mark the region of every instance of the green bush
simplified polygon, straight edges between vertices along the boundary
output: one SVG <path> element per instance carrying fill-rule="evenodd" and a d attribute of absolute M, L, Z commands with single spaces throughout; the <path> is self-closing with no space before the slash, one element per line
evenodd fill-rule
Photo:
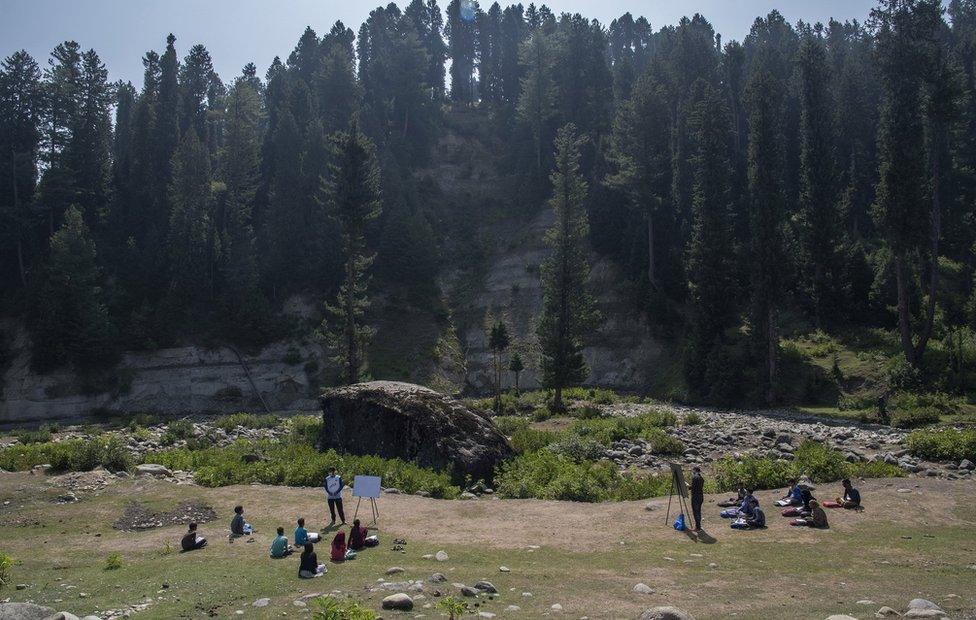
<path fill-rule="evenodd" d="M 294 417 L 289 420 L 290 434 L 291 441 L 298 444 L 314 446 L 318 443 L 323 426 L 323 421 L 321 417 L 309 415 L 303 415 Z"/>
<path fill-rule="evenodd" d="M 654 428 L 643 432 L 642 437 L 649 443 L 652 454 L 663 455 L 682 455 L 685 450 L 685 444 L 679 439 L 668 434 L 659 428 Z"/>
<path fill-rule="evenodd" d="M 8 554 L 0 551 L 0 590 L 9 585 L 10 581 L 10 570 L 13 565 L 13 558 Z"/>
<path fill-rule="evenodd" d="M 313 620 L 374 620 L 378 617 L 376 613 L 369 609 L 362 606 L 356 602 L 350 601 L 341 604 L 333 596 L 324 596 L 313 599 L 312 606 L 312 616 Z"/>
<path fill-rule="evenodd" d="M 529 428 L 529 421 L 525 418 L 518 416 L 512 416 L 506 415 L 494 417 L 493 421 L 501 433 L 507 436 L 512 436 L 515 432 Z"/>
<path fill-rule="evenodd" d="M 139 413 L 130 417 L 127 425 L 131 431 L 135 431 L 140 427 L 148 427 L 156 425 L 159 423 L 159 418 L 155 415 L 144 413 Z"/>
<path fill-rule="evenodd" d="M 967 459 L 976 463 L 976 429 L 970 428 L 961 430 L 953 428 L 917 430 L 907 436 L 906 446 L 913 454 L 921 458 L 938 461 L 957 461 Z"/>
<path fill-rule="evenodd" d="M 746 457 L 739 461 L 726 457 L 715 464 L 716 485 L 719 491 L 733 491 L 740 480 L 748 487 L 758 489 L 767 489 L 787 486 L 790 480 L 808 475 L 816 483 L 833 482 L 844 478 L 863 477 L 899 477 L 905 474 L 899 467 L 881 462 L 869 463 L 848 463 L 844 458 L 843 454 L 811 440 L 805 440 L 796 451 L 794 461 L 788 461 L 768 458 Z"/>
<path fill-rule="evenodd" d="M 603 457 L 607 449 L 603 445 L 592 440 L 582 438 L 577 435 L 569 434 L 564 439 L 548 445 L 547 449 L 555 454 L 565 456 L 577 461 L 594 461 Z"/>
<path fill-rule="evenodd" d="M 957 413 L 959 408 L 955 398 L 942 392 L 928 393 L 898 392 L 889 400 L 888 407 L 892 425 L 899 428 L 915 428 L 939 422 L 942 415 L 949 415 Z"/>
<path fill-rule="evenodd" d="M 940 421 L 940 415 L 937 410 L 930 408 L 920 408 L 918 409 L 898 410 L 890 413 L 890 417 L 891 425 L 897 428 L 906 429 L 917 428 L 937 423 Z"/>
<path fill-rule="evenodd" d="M 699 425 L 703 423 L 702 417 L 696 412 L 689 412 L 682 420 L 682 425 L 687 426 Z"/>
<path fill-rule="evenodd" d="M 105 566 L 105 570 L 117 570 L 122 567 L 123 561 L 121 554 L 117 553 L 112 553 L 107 556 Z"/>
<path fill-rule="evenodd" d="M 26 471 L 37 465 L 50 464 L 55 472 L 80 471 L 88 471 L 101 465 L 113 471 L 129 470 L 132 465 L 132 458 L 121 439 L 112 432 L 90 440 L 72 439 L 63 441 L 11 446 L 0 451 L 0 468 L 10 471 Z"/>
<path fill-rule="evenodd" d="M 520 454 L 525 454 L 535 452 L 544 448 L 549 445 L 558 441 L 563 436 L 559 433 L 551 431 L 545 431 L 528 428 L 524 428 L 514 432 L 511 437 L 511 443 L 516 452 Z"/>
<path fill-rule="evenodd" d="M 592 439 L 607 446 L 622 439 L 641 437 L 647 435 L 654 429 L 659 429 L 677 424 L 677 418 L 673 413 L 664 411 L 657 411 L 629 418 L 619 417 L 588 420 L 576 420 L 569 426 L 567 430 L 582 437 Z"/>
<path fill-rule="evenodd" d="M 577 418 L 585 420 L 605 418 L 605 413 L 600 407 L 590 404 L 585 404 L 572 410 L 572 415 Z"/>
<path fill-rule="evenodd" d="M 173 434 L 176 438 L 185 440 L 194 436 L 194 428 L 193 424 L 190 420 L 182 419 L 169 422 L 167 426 L 168 432 Z"/>
<path fill-rule="evenodd" d="M 225 415 L 216 419 L 213 424 L 215 427 L 220 428 L 227 432 L 233 431 L 239 427 L 250 429 L 261 429 L 277 427 L 280 422 L 279 418 L 271 414 L 265 414 L 235 413 L 236 414 Z"/>
<path fill-rule="evenodd" d="M 47 426 L 42 426 L 35 430 L 20 429 L 13 432 L 19 443 L 27 445 L 28 444 L 43 443 L 51 441 L 52 437 L 52 432 Z"/>
<path fill-rule="evenodd" d="M 331 466 L 343 472 L 381 476 L 385 485 L 398 488 L 406 493 L 427 492 L 433 497 L 452 498 L 460 494 L 460 489 L 452 484 L 450 472 L 425 469 L 399 459 L 385 459 L 375 456 L 340 455 L 333 451 L 319 452 L 311 446 L 286 442 L 239 440 L 229 446 L 222 448 L 212 447 L 200 450 L 172 449 L 146 455 L 145 462 L 161 464 L 169 468 L 195 472 L 195 480 L 199 485 L 211 487 L 257 483 L 288 486 L 320 486 Z"/>

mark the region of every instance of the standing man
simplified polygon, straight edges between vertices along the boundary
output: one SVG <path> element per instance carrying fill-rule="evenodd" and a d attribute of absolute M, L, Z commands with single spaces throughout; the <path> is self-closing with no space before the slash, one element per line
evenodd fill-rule
<path fill-rule="evenodd" d="M 692 509 L 695 524 L 695 531 L 701 531 L 701 517 L 703 501 L 703 493 L 704 481 L 699 466 L 694 466 L 690 489 Z"/>
<path fill-rule="evenodd" d="M 336 469 L 333 467 L 329 469 L 329 473 L 325 479 L 324 485 L 327 495 L 327 499 L 331 517 L 331 522 L 330 527 L 335 525 L 337 510 L 342 526 L 346 524 L 343 507 L 342 498 L 342 492 L 345 486 L 341 476 L 337 474 Z"/>

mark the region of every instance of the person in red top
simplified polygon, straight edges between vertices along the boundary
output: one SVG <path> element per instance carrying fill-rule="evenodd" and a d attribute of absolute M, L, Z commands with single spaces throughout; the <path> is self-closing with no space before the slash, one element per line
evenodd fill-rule
<path fill-rule="evenodd" d="M 332 542 L 331 549 L 331 560 L 334 562 L 341 562 L 345 560 L 347 548 L 346 541 L 346 536 L 344 532 L 340 530 L 336 534 Z"/>
<path fill-rule="evenodd" d="M 348 544 L 349 548 L 355 551 L 359 551 L 365 548 L 366 544 L 365 541 L 368 534 L 368 528 L 362 527 L 359 519 L 355 519 L 349 535 Z"/>

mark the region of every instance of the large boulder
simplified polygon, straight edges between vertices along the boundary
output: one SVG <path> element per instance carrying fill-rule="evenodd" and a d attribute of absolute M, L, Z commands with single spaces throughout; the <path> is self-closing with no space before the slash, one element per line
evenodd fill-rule
<path fill-rule="evenodd" d="M 425 467 L 442 468 L 453 466 L 455 478 L 461 479 L 468 475 L 475 479 L 491 479 L 496 465 L 514 454 L 505 437 L 489 419 L 469 409 L 456 400 L 424 387 L 400 382 L 374 381 L 332 389 L 324 393 L 320 399 L 323 411 L 322 447 L 363 455 L 371 454 L 387 458 L 401 458 Z"/>
<path fill-rule="evenodd" d="M 31 603 L 12 602 L 0 604 L 0 620 L 42 620 L 54 614 L 55 610 L 51 608 L 45 607 Z"/>
<path fill-rule="evenodd" d="M 638 620 L 694 620 L 694 617 L 688 612 L 672 606 L 660 606 L 648 609 L 639 616 Z"/>

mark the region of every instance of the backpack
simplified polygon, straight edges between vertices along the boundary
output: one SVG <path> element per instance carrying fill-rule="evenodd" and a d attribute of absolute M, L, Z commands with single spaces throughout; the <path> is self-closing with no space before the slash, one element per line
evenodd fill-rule
<path fill-rule="evenodd" d="M 685 522 L 685 517 L 683 513 L 680 513 L 673 525 L 674 529 L 678 531 L 683 531 L 686 529 Z"/>

